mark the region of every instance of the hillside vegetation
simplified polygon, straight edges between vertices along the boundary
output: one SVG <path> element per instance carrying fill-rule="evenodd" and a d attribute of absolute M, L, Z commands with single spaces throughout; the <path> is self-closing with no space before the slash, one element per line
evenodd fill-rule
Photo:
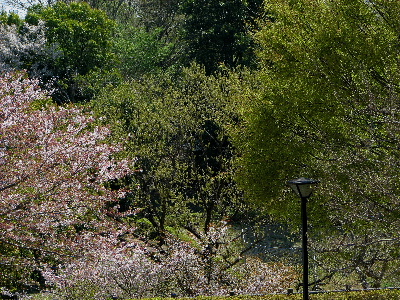
<path fill-rule="evenodd" d="M 329 0 L 323 1 L 293 0 L 99 0 L 77 1 L 5 0 L 8 4 L 25 9 L 26 15 L 0 12 L 0 293 L 26 296 L 50 290 L 65 300 L 106 299 L 113 295 L 121 298 L 184 297 L 282 293 L 290 289 L 302 291 L 302 261 L 300 200 L 285 184 L 298 177 L 314 178 L 320 182 L 308 200 L 310 289 L 340 289 L 347 285 L 357 289 L 400 286 L 400 178 L 400 129 L 400 2 L 396 0 Z M 389 299 L 398 296 L 397 291 L 333 294 L 338 299 Z M 317 299 L 328 299 L 330 295 L 312 295 Z"/>

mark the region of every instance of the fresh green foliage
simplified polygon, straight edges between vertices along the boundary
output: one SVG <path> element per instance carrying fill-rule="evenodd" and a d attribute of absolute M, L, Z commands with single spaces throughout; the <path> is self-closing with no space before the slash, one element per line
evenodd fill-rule
<path fill-rule="evenodd" d="M 63 102 L 87 100 L 80 92 L 80 88 L 77 83 L 76 76 L 84 76 L 99 68 L 105 68 L 112 62 L 111 43 L 111 39 L 115 24 L 109 19 L 105 13 L 99 10 L 93 9 L 86 3 L 82 2 L 73 2 L 69 4 L 62 2 L 58 2 L 52 6 L 34 6 L 30 8 L 25 18 L 26 22 L 32 24 L 38 24 L 39 20 L 43 20 L 47 29 L 46 34 L 49 45 L 55 45 L 61 54 L 56 60 L 54 66 L 50 66 L 54 73 L 52 75 L 58 78 L 57 85 L 57 90 L 54 96 L 58 102 Z M 45 78 L 48 80 L 52 78 Z"/>
<path fill-rule="evenodd" d="M 166 69 L 169 65 L 168 61 L 172 55 L 173 49 L 173 44 L 166 44 L 165 41 L 160 40 L 160 36 L 162 28 L 155 29 L 154 31 L 148 32 L 144 28 L 134 27 L 120 26 L 116 38 L 115 36 L 114 51 L 118 57 L 119 64 L 119 68 L 124 76 L 127 78 L 136 79 L 141 77 L 146 74 L 156 73 Z"/>
<path fill-rule="evenodd" d="M 197 230 L 207 232 L 212 222 L 231 217 L 237 213 L 240 208 L 241 193 L 236 189 L 233 181 L 231 161 L 234 153 L 221 124 L 228 123 L 230 116 L 224 114 L 224 99 L 227 95 L 223 82 L 206 76 L 203 70 L 198 67 L 188 68 L 179 78 L 172 78 L 168 75 L 152 77 L 138 81 L 131 81 L 111 91 L 106 91 L 103 96 L 93 101 L 96 110 L 119 131 L 122 138 L 126 140 L 128 155 L 137 158 L 137 168 L 144 170 L 130 180 L 133 188 L 127 205 L 142 210 L 138 216 L 147 218 L 151 223 L 158 236 L 162 235 L 168 225 L 178 225 L 198 235 Z"/>
<path fill-rule="evenodd" d="M 12 13 L 8 13 L 4 11 L 0 12 L 0 24 L 4 24 L 11 25 L 13 24 L 18 26 L 22 25 L 22 21 L 18 14 L 11 12 Z"/>
<path fill-rule="evenodd" d="M 177 70 L 181 68 L 182 57 L 186 51 L 185 44 L 181 38 L 180 34 L 183 20 L 183 16 L 179 11 L 179 0 L 167 0 L 161 1 L 155 0 L 123 1 L 93 0 L 88 2 L 92 7 L 104 10 L 110 18 L 116 21 L 118 25 L 116 32 L 113 38 L 115 44 L 113 50 L 118 56 L 118 66 L 126 78 L 138 78 L 144 74 L 149 73 L 153 74 L 161 70 L 164 72 L 172 67 Z"/>
<path fill-rule="evenodd" d="M 399 53 L 398 30 L 400 23 L 394 15 L 400 11 L 400 3 L 396 1 L 293 1 L 268 1 L 266 7 L 267 17 L 256 36 L 259 44 L 260 72 L 256 75 L 263 87 L 255 98 L 240 97 L 239 102 L 244 108 L 244 130 L 238 130 L 236 141 L 243 154 L 239 162 L 241 169 L 237 178 L 247 190 L 249 198 L 265 206 L 277 218 L 293 224 L 300 224 L 299 199 L 284 186 L 287 180 L 303 176 L 322 180 L 319 190 L 310 201 L 310 218 L 317 265 L 321 266 L 330 274 L 342 271 L 355 273 L 366 286 L 368 280 L 375 286 L 382 284 L 383 278 L 392 275 L 387 268 L 399 263 L 397 253 L 399 233 L 398 202 L 400 180 L 398 179 L 399 153 L 397 145 L 400 139 L 398 128 L 399 104 Z"/>
<path fill-rule="evenodd" d="M 48 39 L 50 43 L 56 43 L 64 54 L 56 66 L 66 72 L 70 69 L 78 74 L 83 75 L 87 73 L 93 68 L 103 66 L 110 57 L 111 34 L 114 26 L 114 24 L 102 11 L 93 9 L 86 3 L 75 3 L 67 4 L 63 2 L 57 2 L 54 6 L 48 7 L 42 7 L 40 6 L 31 8 L 25 20 L 30 23 L 35 23 L 41 19 L 46 22 Z"/>
<path fill-rule="evenodd" d="M 350 148 L 355 151 L 353 159 L 359 155 L 373 155 L 370 144 L 373 137 L 377 138 L 386 133 L 390 128 L 384 126 L 383 112 L 375 112 L 368 110 L 368 105 L 389 105 L 396 92 L 395 84 L 397 73 L 397 38 L 393 26 L 381 20 L 374 9 L 366 4 L 355 1 L 347 1 L 353 4 L 326 2 L 316 4 L 307 2 L 295 4 L 284 1 L 272 1 L 268 8 L 275 21 L 268 21 L 257 35 L 261 48 L 259 55 L 264 68 L 259 75 L 261 80 L 266 86 L 259 98 L 247 102 L 249 140 L 247 145 L 250 168 L 248 167 L 248 182 L 260 176 L 266 184 L 257 185 L 259 189 L 254 191 L 254 196 L 261 199 L 267 196 L 275 196 L 281 192 L 280 184 L 286 180 L 299 175 L 317 176 L 323 180 L 321 167 L 323 163 L 338 166 L 338 160 L 348 164 L 341 172 L 355 171 L 357 167 L 354 162 L 338 157 Z M 349 179 L 349 175 L 341 174 L 334 177 L 342 183 Z M 377 159 L 385 153 L 377 152 L 374 157 Z M 374 147 L 384 148 L 385 145 L 378 144 Z M 303 170 L 308 170 L 305 175 Z"/>

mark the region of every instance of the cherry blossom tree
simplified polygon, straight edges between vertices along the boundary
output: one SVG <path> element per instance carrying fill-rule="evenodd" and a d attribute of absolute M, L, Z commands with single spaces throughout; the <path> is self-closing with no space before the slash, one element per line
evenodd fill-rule
<path fill-rule="evenodd" d="M 229 236 L 228 231 L 229 226 L 223 225 L 209 232 L 203 240 L 207 242 L 196 244 L 179 240 L 170 235 L 166 239 L 162 251 L 156 248 L 134 240 L 115 247 L 103 247 L 104 243 L 100 242 L 87 254 L 57 270 L 49 269 L 44 272 L 47 281 L 54 285 L 53 291 L 58 295 L 70 300 L 95 299 L 109 299 L 111 295 L 123 298 L 137 298 L 168 297 L 172 295 L 191 297 L 202 295 L 228 295 L 232 293 L 239 294 L 254 294 L 284 292 L 294 281 L 297 275 L 292 268 L 279 264 L 266 263 L 254 257 L 247 257 L 231 268 L 226 268 L 223 258 L 226 248 L 224 244 Z M 209 245 L 210 241 L 220 244 L 220 248 L 213 253 L 209 254 Z M 208 258 L 213 257 L 211 266 Z"/>
<path fill-rule="evenodd" d="M 10 287 L 20 280 L 19 289 L 33 280 L 44 286 L 42 271 L 46 266 L 58 264 L 78 257 L 100 240 L 106 239 L 108 243 L 116 241 L 119 233 L 129 230 L 121 223 L 116 226 L 116 220 L 118 216 L 118 206 L 110 204 L 122 196 L 122 192 L 107 189 L 103 183 L 113 179 L 122 177 L 130 172 L 133 162 L 114 159 L 120 147 L 116 145 L 110 145 L 104 142 L 110 131 L 105 127 L 96 126 L 94 118 L 79 107 L 56 107 L 50 104 L 46 92 L 40 89 L 37 81 L 26 78 L 26 73 L 20 72 L 0 75 L 0 262 L 2 271 L 0 275 L 0 286 Z"/>
<path fill-rule="evenodd" d="M 171 234 L 166 235 L 164 244 L 151 246 L 138 238 L 118 211 L 118 200 L 125 195 L 123 190 L 112 190 L 106 183 L 132 173 L 133 162 L 117 159 L 121 146 L 107 144 L 106 140 L 110 133 L 109 129 L 97 125 L 96 121 L 90 114 L 75 106 L 65 107 L 54 106 L 35 80 L 27 79 L 25 73 L 5 73 L 0 78 L 0 233 L 0 257 L 1 261 L 0 288 L 14 288 L 21 291 L 35 283 L 39 289 L 48 288 L 67 299 L 107 299 L 112 295 L 135 298 L 159 296 L 167 296 L 173 293 L 184 296 L 207 295 L 225 295 L 231 292 L 242 293 L 275 292 L 288 287 L 295 279 L 295 272 L 288 267 L 271 265 L 252 258 L 240 259 L 233 263 L 226 260 L 229 255 L 230 227 L 225 223 L 217 224 L 202 235 L 193 235 L 190 241 L 183 241 Z"/>
<path fill-rule="evenodd" d="M 50 78 L 56 74 L 53 67 L 56 60 L 62 55 L 60 51 L 56 49 L 56 44 L 49 45 L 45 32 L 46 29 L 44 21 L 39 21 L 37 25 L 31 25 L 25 22 L 20 25 L 13 24 L 9 25 L 5 24 L 0 24 L 0 69 L 4 71 L 10 71 L 28 69 L 29 73 L 31 77 Z"/>

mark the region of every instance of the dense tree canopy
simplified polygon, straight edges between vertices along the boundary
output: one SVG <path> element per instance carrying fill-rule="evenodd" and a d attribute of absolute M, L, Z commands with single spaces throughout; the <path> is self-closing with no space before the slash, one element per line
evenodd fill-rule
<path fill-rule="evenodd" d="M 186 0 L 182 2 L 181 9 L 185 15 L 184 32 L 184 38 L 188 44 L 188 55 L 190 60 L 194 60 L 198 63 L 206 66 L 207 72 L 211 72 L 216 71 L 221 64 L 233 67 L 240 65 L 251 65 L 253 57 L 252 54 L 251 39 L 249 33 L 249 26 L 251 18 L 258 14 L 253 11 L 258 9 L 257 5 L 258 1 L 247 1 L 237 0 L 217 1 L 195 0 Z"/>
<path fill-rule="evenodd" d="M 86 3 L 75 3 L 67 4 L 63 2 L 58 2 L 52 6 L 34 6 L 30 8 L 25 18 L 25 22 L 36 26 L 40 21 L 44 21 L 46 28 L 47 46 L 55 46 L 60 55 L 55 59 L 55 63 L 52 67 L 53 72 L 52 76 L 58 78 L 56 83 L 57 89 L 55 96 L 59 102 L 76 102 L 80 100 L 87 100 L 80 92 L 77 82 L 80 77 L 85 75 L 100 68 L 106 68 L 111 61 L 112 57 L 111 48 L 111 38 L 115 24 L 106 15 L 103 11 L 93 9 Z M 49 80 L 52 78 L 44 78 Z"/>
<path fill-rule="evenodd" d="M 246 128 L 237 138 L 243 150 L 242 169 L 239 178 L 248 189 L 250 197 L 266 204 L 272 214 L 281 219 L 298 220 L 298 200 L 284 189 L 286 180 L 302 176 L 313 177 L 322 181 L 318 194 L 310 203 L 315 233 L 321 241 L 327 232 L 332 236 L 331 241 L 336 249 L 341 246 L 334 243 L 356 243 L 361 251 L 354 266 L 348 265 L 349 269 L 358 267 L 366 277 L 370 276 L 377 285 L 383 278 L 374 276 L 386 268 L 388 261 L 395 259 L 398 240 L 398 195 L 399 181 L 397 172 L 399 153 L 398 149 L 399 73 L 398 55 L 400 50 L 398 37 L 399 23 L 395 15 L 399 12 L 400 6 L 397 1 L 269 1 L 266 6 L 269 16 L 256 36 L 260 45 L 259 56 L 262 69 L 258 75 L 264 87 L 256 98 L 244 99 Z M 372 255 L 379 245 L 384 250 L 377 256 Z M 372 243 L 377 247 L 371 252 L 365 244 Z M 323 252 L 329 248 L 325 243 L 319 250 Z M 332 238 L 337 232 L 342 238 Z"/>
<path fill-rule="evenodd" d="M 30 9 L 25 19 L 29 23 L 37 25 L 38 20 L 44 20 L 46 25 L 49 43 L 56 43 L 64 55 L 61 57 L 57 67 L 65 71 L 69 69 L 81 75 L 85 75 L 89 71 L 94 68 L 103 66 L 109 58 L 110 52 L 111 34 L 114 26 L 113 22 L 107 18 L 105 14 L 99 10 L 91 9 L 89 5 L 85 3 L 75 3 L 67 4 L 60 2 L 50 7 L 34 7 Z"/>
<path fill-rule="evenodd" d="M 114 42 L 114 51 L 118 58 L 118 62 L 117 66 L 124 78 L 137 79 L 147 74 L 154 74 L 162 71 L 166 71 L 174 64 L 171 60 L 175 47 L 173 43 L 166 43 L 166 41 L 160 39 L 159 35 L 162 30 L 161 28 L 155 29 L 149 32 L 140 27 L 136 27 L 120 26 L 119 32 L 116 36 Z"/>
<path fill-rule="evenodd" d="M 205 70 L 196 64 L 186 69 L 179 75 L 159 74 L 131 81 L 107 91 L 93 101 L 94 110 L 126 141 L 126 155 L 136 157 L 137 170 L 133 176 L 114 184 L 128 186 L 130 191 L 120 202 L 121 209 L 134 209 L 138 212 L 128 219 L 137 226 L 136 233 L 143 239 L 168 252 L 169 239 L 172 235 L 188 242 L 196 248 L 195 252 L 200 258 L 197 269 L 198 275 L 203 273 L 209 290 L 216 289 L 221 293 L 226 293 L 226 282 L 233 289 L 242 291 L 256 289 L 258 275 L 248 277 L 249 281 L 241 281 L 234 283 L 243 270 L 251 270 L 257 274 L 256 267 L 262 273 L 267 270 L 261 261 L 245 260 L 241 257 L 255 246 L 254 242 L 243 243 L 241 236 L 253 231 L 260 217 L 250 214 L 249 206 L 243 201 L 242 192 L 238 189 L 234 180 L 232 161 L 235 155 L 235 151 L 228 138 L 225 125 L 234 123 L 238 115 L 227 107 L 229 95 L 239 92 L 237 84 L 240 76 L 224 77 L 207 76 Z M 194 295 L 192 290 L 202 289 L 202 278 L 195 288 L 187 288 L 185 295 Z M 237 232 L 230 230 L 234 224 L 241 227 L 241 231 Z M 187 274 L 187 283 L 192 279 L 192 274 Z"/>
<path fill-rule="evenodd" d="M 137 158 L 136 166 L 143 171 L 136 174 L 132 184 L 136 187 L 131 193 L 128 199 L 132 207 L 139 207 L 143 210 L 140 215 L 149 221 L 158 237 L 165 233 L 167 226 L 176 225 L 194 233 L 199 230 L 198 237 L 202 231 L 206 233 L 213 222 L 217 222 L 224 218 L 229 218 L 240 212 L 240 192 L 236 189 L 232 178 L 231 163 L 234 150 L 228 140 L 222 125 L 229 121 L 230 115 L 224 115 L 224 99 L 227 95 L 222 88 L 226 84 L 221 79 L 220 86 L 206 76 L 201 68 L 195 66 L 188 69 L 177 80 L 168 75 L 160 75 L 144 80 L 130 82 L 104 94 L 101 98 L 93 100 L 99 114 L 114 125 L 127 142 L 127 154 Z"/>
<path fill-rule="evenodd" d="M 200 293 L 228 293 L 233 287 L 242 292 L 278 291 L 276 283 L 284 286 L 293 280 L 293 270 L 282 265 L 268 266 L 250 255 L 294 265 L 300 262 L 300 251 L 292 235 L 300 222 L 299 201 L 285 185 L 287 180 L 303 176 L 321 180 L 318 190 L 309 201 L 310 235 L 314 279 L 319 283 L 336 277 L 337 272 L 363 287 L 384 285 L 398 281 L 399 253 L 399 134 L 399 58 L 400 3 L 394 0 L 327 0 L 323 1 L 291 0 L 231 0 L 215 1 L 193 0 L 92 0 L 86 1 L 26 0 L 5 0 L 28 10 L 25 17 L 3 12 L 0 17 L 0 123 L 0 226 L 5 232 L 0 238 L 1 271 L 0 286 L 20 290 L 35 282 L 41 288 L 53 283 L 67 299 L 108 298 L 99 287 L 127 298 L 164 296 L 174 291 L 190 296 Z M 268 284 L 260 278 L 274 274 L 277 266 L 286 273 Z M 273 231 L 261 250 L 251 249 L 262 235 Z M 135 170 L 128 175 L 121 158 L 135 162 Z M 72 250 L 82 248 L 83 257 Z M 290 224 L 290 235 L 282 223 Z M 167 274 L 166 265 L 174 271 Z"/>

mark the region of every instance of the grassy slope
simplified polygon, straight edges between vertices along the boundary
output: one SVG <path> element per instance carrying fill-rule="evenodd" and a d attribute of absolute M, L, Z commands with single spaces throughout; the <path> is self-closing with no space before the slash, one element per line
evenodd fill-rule
<path fill-rule="evenodd" d="M 340 292 L 320 294 L 316 294 L 310 295 L 310 300 L 400 300 L 400 290 L 382 290 L 378 291 L 373 291 L 351 292 Z M 196 297 L 195 300 L 302 300 L 302 294 L 295 294 L 293 295 L 279 295 L 257 296 L 245 296 L 223 297 Z M 166 298 L 157 298 L 151 300 L 166 300 Z M 169 298 L 176 300 L 176 299 L 180 300 L 183 298 Z"/>
<path fill-rule="evenodd" d="M 381 291 L 344 292 L 340 292 L 320 294 L 314 294 L 310 295 L 310 300 L 400 300 L 400 290 L 379 290 Z M 207 297 L 185 298 L 162 298 L 142 299 L 145 300 L 302 300 L 302 294 L 296 294 L 292 295 L 278 295 L 256 296 L 244 296 L 222 297 Z M 52 300 L 57 298 L 50 294 L 46 295 L 42 294 L 43 295 L 36 295 L 31 298 L 31 300 Z"/>

